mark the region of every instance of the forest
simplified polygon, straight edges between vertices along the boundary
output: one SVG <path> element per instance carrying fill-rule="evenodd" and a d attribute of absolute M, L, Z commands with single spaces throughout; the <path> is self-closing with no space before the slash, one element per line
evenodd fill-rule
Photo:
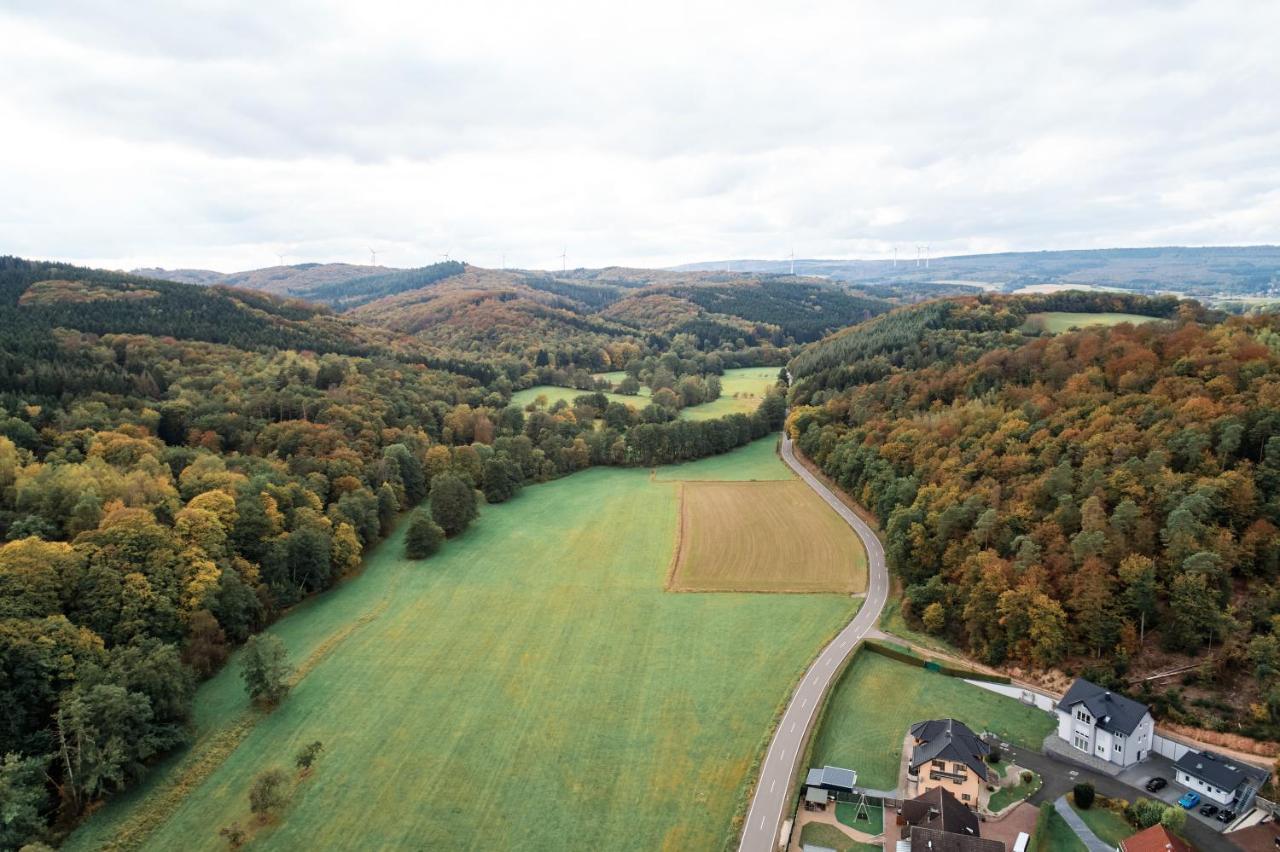
<path fill-rule="evenodd" d="M 405 512 L 422 503 L 449 535 L 459 534 L 475 516 L 475 503 L 511 500 L 523 487 L 596 465 L 656 465 L 724 452 L 782 428 L 786 400 L 779 386 L 752 413 L 699 421 L 675 419 L 680 407 L 713 398 L 724 368 L 783 363 L 789 353 L 769 347 L 706 351 L 692 335 L 638 337 L 590 350 L 583 338 L 544 337 L 537 348 L 485 358 L 446 349 L 332 315 L 324 308 L 252 292 L 174 283 L 5 257 L 0 260 L 0 581 L 0 780 L 10 814 L 0 825 L 0 849 L 66 830 L 97 800 L 135 784 L 158 757 L 185 740 L 195 683 L 222 667 L 232 649 L 295 604 L 359 569 L 362 554 L 386 536 Z M 607 402 L 589 371 L 603 365 L 631 370 L 624 383 L 649 382 L 654 394 L 631 406 Z M 523 408 L 509 404 L 513 391 L 543 381 L 588 385 L 571 404 Z"/>
<path fill-rule="evenodd" d="M 807 456 L 882 520 L 889 566 L 905 586 L 904 612 L 909 622 L 996 666 L 1067 667 L 1118 687 L 1148 659 L 1201 661 L 1175 688 L 1149 695 L 1166 718 L 1266 738 L 1280 736 L 1280 595 L 1276 591 L 1280 521 L 1280 321 L 1273 316 L 1222 318 L 1186 301 L 1078 293 L 1024 298 L 990 296 L 932 303 L 896 311 L 811 347 L 790 362 L 795 381 L 788 427 Z M 1167 318 L 1165 322 L 1088 328 L 1051 336 L 1024 325 L 1026 313 L 1044 310 L 1126 311 Z"/>

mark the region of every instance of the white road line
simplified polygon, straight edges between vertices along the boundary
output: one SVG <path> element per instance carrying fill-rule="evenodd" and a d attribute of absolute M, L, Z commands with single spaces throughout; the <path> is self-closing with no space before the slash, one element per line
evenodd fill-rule
<path fill-rule="evenodd" d="M 777 780 L 775 778 L 770 787 L 770 793 L 773 793 L 776 787 Z"/>

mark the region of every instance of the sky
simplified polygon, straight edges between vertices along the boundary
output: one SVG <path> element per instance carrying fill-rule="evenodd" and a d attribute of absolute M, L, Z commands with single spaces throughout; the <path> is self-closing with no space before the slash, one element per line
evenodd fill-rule
<path fill-rule="evenodd" d="M 655 266 L 728 258 L 886 258 L 927 243 L 933 256 L 994 251 L 1162 245 L 1242 245 L 1280 242 L 1280 3 L 1272 2 L 836 2 L 615 2 L 464 3 L 129 2 L 2 0 L 0 24 L 0 252 L 117 268 L 156 266 L 235 270 L 302 262 L 368 262 L 371 247 L 386 266 L 421 266 L 447 255 L 483 266 L 560 267 Z"/>

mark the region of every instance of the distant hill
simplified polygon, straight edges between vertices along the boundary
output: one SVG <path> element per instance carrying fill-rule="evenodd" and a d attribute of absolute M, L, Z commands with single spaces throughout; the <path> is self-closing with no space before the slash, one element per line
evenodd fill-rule
<path fill-rule="evenodd" d="M 1153 292 L 1174 292 L 1212 301 L 1235 297 L 1280 296 L 1280 246 L 1254 246 L 1246 247 L 1171 247 L 1003 253 L 932 258 L 927 269 L 913 258 L 900 258 L 896 266 L 891 260 L 843 260 L 795 259 L 796 273 L 868 285 L 937 285 L 954 291 L 957 286 L 973 286 L 1010 292 L 1035 284 L 1065 284 Z M 734 270 L 741 272 L 781 274 L 790 271 L 790 260 L 734 260 L 689 264 L 675 268 L 684 271 Z"/>
<path fill-rule="evenodd" d="M 385 267 L 339 263 L 305 263 L 293 265 L 277 266 L 231 273 L 223 273 L 210 270 L 147 268 L 133 270 L 132 275 L 194 284 L 211 285 L 216 284 L 262 291 L 278 295 L 309 297 L 313 291 L 361 278 L 385 274 L 392 271 Z"/>

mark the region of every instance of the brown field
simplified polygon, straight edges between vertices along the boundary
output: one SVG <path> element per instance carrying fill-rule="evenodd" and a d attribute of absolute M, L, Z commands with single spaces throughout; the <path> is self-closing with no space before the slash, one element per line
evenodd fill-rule
<path fill-rule="evenodd" d="M 687 482 L 682 485 L 681 524 L 676 555 L 668 587 L 674 591 L 737 591 L 815 593 L 854 593 L 866 591 L 867 565 L 865 550 L 854 532 L 803 482 L 792 480 L 760 482 Z"/>

